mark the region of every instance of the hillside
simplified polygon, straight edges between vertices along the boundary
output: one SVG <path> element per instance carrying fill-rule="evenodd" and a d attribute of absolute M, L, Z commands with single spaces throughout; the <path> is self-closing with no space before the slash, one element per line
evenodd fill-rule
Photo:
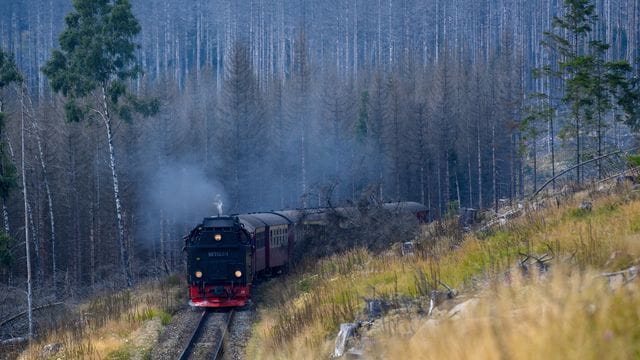
<path fill-rule="evenodd" d="M 396 250 L 377 255 L 364 250 L 354 250 L 319 260 L 294 276 L 271 281 L 262 288 L 258 308 L 258 317 L 246 358 L 327 358 L 334 352 L 335 338 L 341 323 L 357 322 L 357 335 L 348 341 L 345 350 L 371 358 L 629 358 L 639 355 L 640 288 L 636 278 L 640 243 L 640 192 L 625 186 L 615 188 L 586 191 L 569 198 L 551 198 L 536 204 L 537 210 L 527 209 L 518 217 L 481 233 L 472 233 L 460 237 L 433 224 L 424 227 L 415 256 L 402 257 Z M 436 305 L 430 310 L 432 297 Z"/>
<path fill-rule="evenodd" d="M 548 358 L 633 358 L 639 354 L 640 289 L 637 278 L 640 248 L 640 189 L 626 185 L 585 191 L 568 197 L 555 197 L 536 202 L 534 207 L 521 208 L 517 216 L 488 228 L 482 223 L 476 225 L 477 231 L 462 234 L 453 220 L 424 225 L 415 240 L 413 255 L 403 256 L 398 245 L 378 254 L 362 249 L 353 249 L 301 265 L 290 275 L 272 279 L 257 288 L 254 311 L 241 312 L 246 326 L 253 321 L 251 335 L 233 334 L 233 358 L 271 359 L 328 358 L 338 350 L 353 358 L 508 358 L 513 359 Z M 67 310 L 64 316 L 21 356 L 26 359 L 55 358 L 160 359 L 180 346 L 170 339 L 190 329 L 197 313 L 187 310 L 183 279 L 172 277 L 159 282 L 152 281 L 129 290 L 103 294 Z M 337 347 L 336 336 L 344 323 L 352 324 L 353 334 Z"/>

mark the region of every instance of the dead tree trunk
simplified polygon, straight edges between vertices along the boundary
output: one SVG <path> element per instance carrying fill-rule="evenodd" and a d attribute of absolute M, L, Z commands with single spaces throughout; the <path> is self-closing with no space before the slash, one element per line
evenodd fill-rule
<path fill-rule="evenodd" d="M 6 204 L 6 199 L 2 199 L 3 222 L 4 229 L 6 234 L 10 234 L 10 230 L 9 217 L 8 210 Z M 0 102 L 0 113 L 2 113 L 3 108 L 3 104 L 1 100 Z M 11 155 L 12 158 L 13 156 L 13 152 L 11 147 L 9 143 L 9 148 Z"/>
<path fill-rule="evenodd" d="M 91 288 L 93 289 L 95 285 L 95 269 L 94 271 L 95 265 L 95 229 L 94 231 L 95 223 L 95 214 L 94 203 L 92 199 L 90 207 L 90 220 L 89 245 L 89 252 L 90 280 Z"/>
<path fill-rule="evenodd" d="M 494 209 L 497 214 L 498 211 L 498 198 L 497 175 L 497 160 L 496 155 L 497 157 L 496 150 L 496 127 L 495 122 L 492 126 L 492 139 L 491 143 L 492 149 L 492 177 L 493 197 Z"/>
<path fill-rule="evenodd" d="M 3 200 L 2 209 L 3 213 L 4 229 L 6 234 L 9 234 L 10 232 L 10 228 L 8 211 L 5 200 Z"/>
<path fill-rule="evenodd" d="M 166 263 L 166 259 L 165 240 L 165 226 L 164 226 L 166 223 L 163 209 L 161 209 L 160 212 L 160 235 L 159 241 L 160 243 L 160 260 L 164 263 Z"/>
<path fill-rule="evenodd" d="M 477 158 L 478 194 L 478 209 L 483 209 L 483 192 L 482 169 L 482 154 L 481 143 L 480 128 L 479 119 L 476 124 L 477 128 L 477 134 L 476 132 L 477 141 Z"/>
<path fill-rule="evenodd" d="M 95 206 L 92 215 L 92 237 L 90 247 L 90 262 L 91 266 L 90 271 L 92 289 L 95 285 L 96 259 L 95 255 L 96 247 L 96 241 L 99 241 L 101 237 L 101 218 L 99 215 L 99 211 L 101 208 L 101 184 L 99 170 L 99 151 L 100 146 L 98 142 L 96 142 L 95 163 Z M 95 232 L 93 230 L 95 226 Z"/>
<path fill-rule="evenodd" d="M 73 261 L 73 278 L 75 286 L 79 287 L 81 283 L 82 272 L 81 271 L 80 240 L 80 226 L 79 221 L 80 213 L 79 206 L 78 172 L 77 149 L 71 136 L 69 140 L 70 152 L 70 184 L 73 195 L 72 203 L 73 205 L 72 209 L 73 223 L 73 254 L 75 257 Z"/>
<path fill-rule="evenodd" d="M 36 137 L 37 145 L 41 168 L 43 173 L 43 178 L 47 200 L 51 237 L 51 249 L 52 271 L 52 275 L 53 291 L 56 296 L 57 294 L 57 284 L 58 276 L 57 272 L 56 249 L 55 222 L 53 205 L 46 164 L 45 160 L 38 126 L 36 122 L 36 118 L 34 115 L 34 133 Z"/>
<path fill-rule="evenodd" d="M 27 214 L 29 226 L 32 228 L 30 232 L 33 243 L 33 249 L 34 257 L 36 261 L 33 267 L 35 270 L 35 281 L 36 287 L 38 286 L 42 287 L 44 283 L 44 277 L 42 269 L 43 267 L 43 260 L 40 254 L 40 250 L 39 233 L 37 229 L 34 221 L 33 210 L 30 203 L 27 204 Z"/>

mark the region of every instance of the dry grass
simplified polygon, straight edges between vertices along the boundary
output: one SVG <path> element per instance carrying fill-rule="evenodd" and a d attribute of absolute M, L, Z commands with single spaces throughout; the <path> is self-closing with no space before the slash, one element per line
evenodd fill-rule
<path fill-rule="evenodd" d="M 591 272 L 560 271 L 556 270 L 549 278 L 533 281 L 518 282 L 507 285 L 503 283 L 480 295 L 480 301 L 462 318 L 447 318 L 429 323 L 404 323 L 396 330 L 379 337 L 374 353 L 380 358 L 425 359 L 615 359 L 630 359 L 640 357 L 640 290 L 637 282 L 612 291 L 604 279 Z"/>
<path fill-rule="evenodd" d="M 176 277 L 171 277 L 161 282 L 152 282 L 139 286 L 134 289 L 104 294 L 78 307 L 76 314 L 60 324 L 53 330 L 32 344 L 20 358 L 25 359 L 42 359 L 42 350 L 44 345 L 52 343 L 61 343 L 64 349 L 54 358 L 67 359 L 116 359 L 145 358 L 150 350 L 146 343 L 133 338 L 152 320 L 165 325 L 169 323 L 171 315 L 184 301 L 184 291 L 181 280 Z"/>
<path fill-rule="evenodd" d="M 554 254 L 553 269 L 564 267 L 571 270 L 570 283 L 558 285 L 566 276 L 554 280 L 552 288 L 565 286 L 572 290 L 566 293 L 543 291 L 547 285 L 524 287 L 537 301 L 550 303 L 544 323 L 537 323 L 526 317 L 522 329 L 508 324 L 486 324 L 460 331 L 468 336 L 465 331 L 489 331 L 474 343 L 476 351 L 501 349 L 503 345 L 490 343 L 490 339 L 505 339 L 514 344 L 510 336 L 526 335 L 535 338 L 543 349 L 546 341 L 558 340 L 558 345 L 570 348 L 589 339 L 588 334 L 573 334 L 579 337 L 572 341 L 567 337 L 536 335 L 543 325 L 555 321 L 563 324 L 573 315 L 570 324 L 582 324 L 588 320 L 585 313 L 572 305 L 573 311 L 561 314 L 554 306 L 560 307 L 565 302 L 556 300 L 565 296 L 578 303 L 582 298 L 571 298 L 575 279 L 583 279 L 590 271 L 619 270 L 634 264 L 640 251 L 640 201 L 628 192 L 623 195 L 596 195 L 582 194 L 558 207 L 550 206 L 544 211 L 531 212 L 488 234 L 466 236 L 462 241 L 454 234 L 439 234 L 437 240 L 426 231 L 422 236 L 422 256 L 403 258 L 393 253 L 376 256 L 364 250 L 356 250 L 319 260 L 302 271 L 285 279 L 277 279 L 263 287 L 260 302 L 260 321 L 256 324 L 248 351 L 249 358 L 325 358 L 331 353 L 333 338 L 341 322 L 352 321 L 364 306 L 363 297 L 383 297 L 392 302 L 425 301 L 424 295 L 437 286 L 439 280 L 468 294 L 481 292 L 498 279 L 504 279 L 504 272 L 514 266 L 520 257 L 519 253 Z M 587 294 L 604 309 L 614 315 L 627 316 L 624 307 L 629 306 L 638 309 L 638 300 L 625 300 L 625 296 L 602 291 L 596 286 L 581 280 L 582 286 L 592 290 L 580 294 Z M 499 290 L 500 306 L 527 308 L 528 304 L 505 296 Z M 575 210 L 584 196 L 593 202 L 593 212 Z M 590 335 L 607 330 L 607 323 L 591 325 Z M 448 336 L 444 325 L 433 331 L 443 337 Z M 628 329 L 633 336 L 640 337 L 640 328 Z M 460 357 L 482 353 L 465 353 L 461 350 Z M 635 351 L 628 346 L 621 351 Z M 575 354 L 589 354 L 581 350 Z M 465 342 L 463 335 L 457 341 Z M 406 347 L 400 341 L 398 347 Z"/>

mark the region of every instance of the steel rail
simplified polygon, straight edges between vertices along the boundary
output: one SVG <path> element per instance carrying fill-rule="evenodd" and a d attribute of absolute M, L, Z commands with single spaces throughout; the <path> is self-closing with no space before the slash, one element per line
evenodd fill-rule
<path fill-rule="evenodd" d="M 226 314 L 228 314 L 227 319 L 225 323 L 225 325 L 221 330 L 221 335 L 218 343 L 216 346 L 213 358 L 214 359 L 216 360 L 221 359 L 224 352 L 223 349 L 224 341 L 233 318 L 234 314 L 234 310 L 232 309 Z"/>
<path fill-rule="evenodd" d="M 201 315 L 197 325 L 194 330 L 186 346 L 180 355 L 178 359 L 181 360 L 187 360 L 190 356 L 192 352 L 195 343 L 199 336 L 204 324 L 205 324 L 210 311 L 204 310 Z"/>

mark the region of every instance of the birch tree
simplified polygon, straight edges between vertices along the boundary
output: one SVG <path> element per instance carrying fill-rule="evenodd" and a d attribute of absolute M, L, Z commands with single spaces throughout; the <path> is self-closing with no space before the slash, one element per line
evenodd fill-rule
<path fill-rule="evenodd" d="M 129 121 L 134 113 L 149 115 L 157 112 L 158 104 L 156 100 L 138 99 L 127 91 L 127 81 L 139 75 L 140 70 L 136 64 L 135 53 L 138 46 L 133 41 L 141 29 L 131 10 L 131 5 L 128 0 L 73 0 L 74 9 L 64 18 L 66 26 L 59 38 L 61 49 L 53 51 L 51 57 L 42 70 L 47 76 L 54 91 L 62 94 L 66 98 L 65 111 L 68 121 L 77 122 L 87 118 L 92 119 L 96 118 L 103 122 L 106 131 L 113 188 L 122 273 L 127 286 L 131 286 L 133 279 L 129 262 L 117 168 L 117 160 L 114 141 L 114 122 L 118 119 Z"/>
<path fill-rule="evenodd" d="M 29 208 L 27 184 L 26 180 L 25 143 L 25 131 L 24 86 L 22 83 L 20 87 L 21 123 L 21 171 L 24 207 L 24 229 L 25 251 L 27 274 L 27 297 L 28 329 L 28 336 L 30 340 L 33 336 L 32 295 L 32 276 L 30 242 L 30 238 L 29 231 L 30 227 L 29 220 Z"/>

